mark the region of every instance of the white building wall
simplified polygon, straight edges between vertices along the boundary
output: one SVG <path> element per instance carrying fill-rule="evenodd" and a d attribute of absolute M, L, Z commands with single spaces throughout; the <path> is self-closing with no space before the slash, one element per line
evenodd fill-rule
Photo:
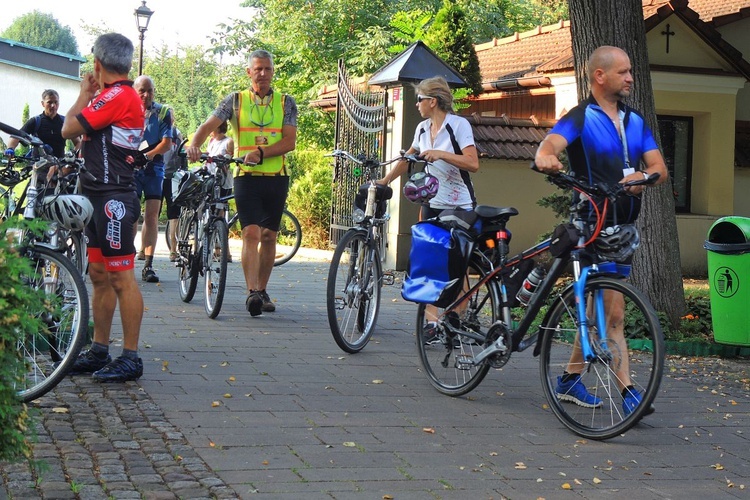
<path fill-rule="evenodd" d="M 45 89 L 55 89 L 60 96 L 60 106 L 59 113 L 65 115 L 78 96 L 80 88 L 80 80 L 0 62 L 0 121 L 14 127 L 19 128 L 23 125 L 22 117 L 24 107 L 28 102 L 30 117 L 42 113 L 41 97 L 42 93 Z M 6 134 L 0 132 L 0 136 L 6 144 L 9 138 Z"/>

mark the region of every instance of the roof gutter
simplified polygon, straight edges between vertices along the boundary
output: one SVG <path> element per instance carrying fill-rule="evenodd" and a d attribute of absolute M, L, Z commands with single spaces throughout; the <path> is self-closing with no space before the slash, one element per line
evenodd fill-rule
<path fill-rule="evenodd" d="M 510 79 L 499 80 L 491 82 L 482 83 L 482 89 L 485 91 L 489 91 L 498 90 L 503 91 L 521 88 L 529 88 L 550 87 L 552 86 L 550 78 L 546 76 L 535 76 L 531 77 L 526 77 Z"/>

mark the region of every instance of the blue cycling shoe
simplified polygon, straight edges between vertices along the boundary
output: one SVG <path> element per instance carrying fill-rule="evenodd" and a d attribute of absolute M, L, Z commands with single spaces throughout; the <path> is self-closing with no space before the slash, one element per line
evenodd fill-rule
<path fill-rule="evenodd" d="M 580 375 L 578 374 L 566 382 L 562 381 L 563 377 L 559 376 L 557 380 L 558 384 L 555 391 L 558 399 L 564 401 L 571 402 L 583 407 L 590 408 L 599 408 L 603 403 L 602 399 L 589 393 L 585 386 L 581 381 Z"/>
<path fill-rule="evenodd" d="M 633 389 L 625 389 L 624 391 L 625 395 L 623 397 L 623 411 L 626 416 L 630 415 L 642 402 L 642 396 L 637 390 Z M 652 404 L 643 414 L 643 416 L 649 415 L 654 413 L 655 409 Z"/>

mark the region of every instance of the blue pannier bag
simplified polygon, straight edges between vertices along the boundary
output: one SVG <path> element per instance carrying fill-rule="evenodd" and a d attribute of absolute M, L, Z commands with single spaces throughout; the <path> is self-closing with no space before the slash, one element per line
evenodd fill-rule
<path fill-rule="evenodd" d="M 428 219 L 412 226 L 412 245 L 410 250 L 408 272 L 401 289 L 402 297 L 408 301 L 434 305 L 438 307 L 447 307 L 455 300 L 461 290 L 474 242 L 473 236 L 467 231 L 447 224 L 437 219 Z"/>

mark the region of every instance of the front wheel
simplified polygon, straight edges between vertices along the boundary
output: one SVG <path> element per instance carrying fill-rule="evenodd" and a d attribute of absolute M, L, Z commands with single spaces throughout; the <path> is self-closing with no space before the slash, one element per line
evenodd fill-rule
<path fill-rule="evenodd" d="M 204 251 L 207 261 L 205 268 L 205 309 L 209 318 L 214 319 L 219 315 L 223 301 L 227 278 L 228 244 L 228 229 L 225 219 L 218 218 L 213 221 L 206 243 L 206 247 Z"/>
<path fill-rule="evenodd" d="M 382 271 L 379 253 L 375 245 L 368 244 L 368 234 L 360 230 L 348 230 L 338 243 L 333 255 L 329 270 L 327 285 L 327 306 L 329 325 L 334 339 L 339 347 L 347 353 L 356 353 L 363 349 L 369 341 L 376 323 L 380 305 L 382 278 Z"/>
<path fill-rule="evenodd" d="M 420 304 L 417 311 L 416 336 L 419 359 L 431 385 L 443 394 L 450 396 L 460 396 L 468 393 L 478 386 L 488 373 L 490 365 L 487 359 L 478 364 L 474 364 L 474 356 L 483 350 L 494 339 L 478 339 L 463 335 L 459 332 L 469 332 L 483 338 L 496 320 L 499 312 L 499 295 L 492 281 L 488 281 L 474 291 L 464 302 L 448 312 L 444 309 L 429 305 Z M 475 254 L 470 261 L 462 294 L 466 293 L 485 277 L 486 273 L 479 258 Z"/>
<path fill-rule="evenodd" d="M 564 425 L 578 435 L 591 439 L 608 439 L 627 431 L 652 410 L 651 404 L 656 396 L 662 376 L 665 352 L 662 333 L 656 313 L 646 298 L 629 283 L 609 277 L 595 277 L 588 280 L 585 289 L 586 318 L 579 318 L 573 289 L 569 287 L 555 300 L 541 326 L 540 353 L 540 367 L 543 389 L 552 410 Z M 592 361 L 584 361 L 581 356 L 580 339 L 577 329 L 582 320 L 588 321 L 591 347 L 596 355 Z M 597 324 L 607 325 L 608 331 L 604 342 L 599 339 Z M 604 322 L 598 322 L 594 313 L 597 309 L 604 312 Z M 617 306 L 603 307 L 607 303 L 624 304 L 624 309 Z M 574 375 L 563 379 L 564 371 Z"/>
<path fill-rule="evenodd" d="M 274 262 L 274 266 L 280 266 L 292 259 L 299 249 L 302 241 L 302 232 L 300 224 L 297 218 L 290 212 L 286 209 L 283 210 L 280 226 L 277 235 L 276 256 Z"/>
<path fill-rule="evenodd" d="M 17 348 L 23 355 L 26 361 L 24 373 L 14 379 L 18 396 L 25 402 L 39 398 L 57 385 L 75 361 L 81 348 L 86 341 L 89 324 L 89 302 L 87 290 L 80 272 L 68 258 L 58 252 L 45 248 L 37 247 L 28 250 L 27 255 L 31 268 L 30 273 L 21 275 L 21 280 L 29 286 L 44 295 L 47 308 L 43 311 L 29 311 L 30 316 L 38 318 L 42 325 L 41 331 L 18 340 Z"/>
<path fill-rule="evenodd" d="M 183 212 L 178 220 L 177 237 L 177 241 L 179 257 L 177 263 L 179 290 L 180 298 L 185 302 L 190 302 L 194 296 L 197 286 L 200 262 L 198 226 L 197 222 L 192 215 L 192 211 L 185 213 L 189 210 L 183 207 Z"/>

